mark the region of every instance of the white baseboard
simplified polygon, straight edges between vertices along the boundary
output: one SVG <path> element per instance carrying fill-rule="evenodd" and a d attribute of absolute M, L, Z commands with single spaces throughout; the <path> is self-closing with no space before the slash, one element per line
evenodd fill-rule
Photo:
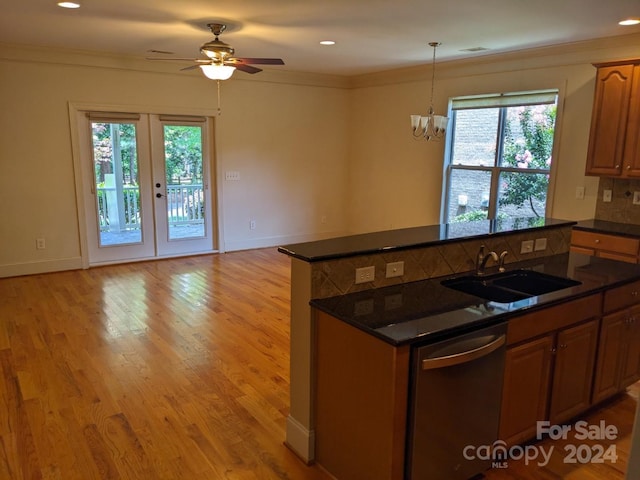
<path fill-rule="evenodd" d="M 17 276 L 38 274 L 69 270 L 83 269 L 81 257 L 74 257 L 70 258 L 34 262 L 0 265 L 0 278 L 13 277 Z"/>
<path fill-rule="evenodd" d="M 264 237 L 260 238 L 224 241 L 224 251 L 228 252 L 233 251 L 245 250 L 281 246 L 291 244 L 315 241 L 343 236 L 346 234 L 343 232 L 326 232 L 318 234 L 307 234 L 283 236 Z"/>
<path fill-rule="evenodd" d="M 313 462 L 315 455 L 315 436 L 314 432 L 309 430 L 291 416 L 288 416 L 286 422 L 286 445 L 304 461 L 308 464 Z"/>

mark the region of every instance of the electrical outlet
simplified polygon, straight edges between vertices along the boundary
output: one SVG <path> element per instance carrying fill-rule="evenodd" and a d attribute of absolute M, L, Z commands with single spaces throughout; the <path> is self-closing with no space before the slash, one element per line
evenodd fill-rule
<path fill-rule="evenodd" d="M 534 247 L 534 251 L 542 251 L 546 249 L 547 247 L 547 238 L 539 238 L 535 240 Z"/>
<path fill-rule="evenodd" d="M 521 246 L 521 250 L 520 252 L 521 254 L 533 252 L 534 248 L 534 241 L 532 240 L 528 240 L 526 241 L 522 241 Z"/>
<path fill-rule="evenodd" d="M 633 194 L 633 204 L 636 205 L 640 205 L 640 191 L 634 191 Z"/>
<path fill-rule="evenodd" d="M 254 220 L 250 220 L 250 222 L 249 226 L 250 230 L 255 230 L 256 228 L 256 221 Z"/>
<path fill-rule="evenodd" d="M 46 243 L 44 238 L 37 238 L 36 241 L 36 249 L 45 249 L 46 247 Z"/>
<path fill-rule="evenodd" d="M 577 187 L 576 188 L 576 199 L 584 199 L 585 193 L 585 187 L 583 186 L 579 186 Z"/>
<path fill-rule="evenodd" d="M 356 268 L 355 273 L 355 283 L 358 284 L 370 282 L 374 281 L 375 275 L 375 266 L 369 266 L 367 267 Z"/>
<path fill-rule="evenodd" d="M 400 261 L 396 262 L 386 263 L 386 278 L 390 278 L 402 276 L 404 275 L 404 261 Z"/>
<path fill-rule="evenodd" d="M 603 190 L 603 197 L 602 201 L 605 202 L 611 202 L 612 200 L 612 190 L 606 189 L 608 190 Z"/>
<path fill-rule="evenodd" d="M 232 181 L 239 181 L 240 179 L 240 172 L 238 171 L 227 171 L 225 174 L 225 180 Z"/>

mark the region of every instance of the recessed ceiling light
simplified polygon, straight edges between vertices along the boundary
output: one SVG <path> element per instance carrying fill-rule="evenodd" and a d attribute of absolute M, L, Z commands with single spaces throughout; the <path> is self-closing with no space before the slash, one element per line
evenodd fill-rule
<path fill-rule="evenodd" d="M 71 2 L 58 2 L 57 5 L 63 8 L 74 9 L 80 8 L 80 4 L 79 3 Z"/>
<path fill-rule="evenodd" d="M 630 19 L 626 19 L 619 22 L 619 25 L 627 26 L 640 24 L 640 19 L 638 18 L 628 18 Z"/>
<path fill-rule="evenodd" d="M 324 40 L 319 42 L 322 45 L 335 45 L 336 42 L 331 40 Z"/>

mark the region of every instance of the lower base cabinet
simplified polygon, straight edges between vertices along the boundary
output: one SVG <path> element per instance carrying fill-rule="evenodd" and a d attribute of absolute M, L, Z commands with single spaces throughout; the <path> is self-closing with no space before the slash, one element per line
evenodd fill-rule
<path fill-rule="evenodd" d="M 558 424 L 574 417 L 589 408 L 591 404 L 591 394 L 598 341 L 599 317 L 602 297 L 596 295 L 526 315 L 511 321 L 509 327 L 501 412 L 499 438 L 509 445 L 519 444 L 536 436 L 537 422 L 547 420 L 553 424 Z"/>
<path fill-rule="evenodd" d="M 597 403 L 623 390 L 640 379 L 640 306 L 636 306 L 604 316 L 602 321 L 598 351 L 599 353 L 596 368 L 592 401 Z"/>

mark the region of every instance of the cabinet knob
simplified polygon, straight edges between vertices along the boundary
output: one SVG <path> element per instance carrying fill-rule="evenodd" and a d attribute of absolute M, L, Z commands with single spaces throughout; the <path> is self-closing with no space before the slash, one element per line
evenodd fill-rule
<path fill-rule="evenodd" d="M 558 351 L 557 350 L 555 347 L 552 347 L 550 350 L 551 353 L 554 354 Z"/>
<path fill-rule="evenodd" d="M 632 291 L 631 294 L 633 297 L 637 297 L 638 293 L 637 291 Z"/>
<path fill-rule="evenodd" d="M 631 169 L 631 165 L 627 165 L 626 169 L 629 170 Z"/>
<path fill-rule="evenodd" d="M 561 343 L 560 348 L 565 349 L 567 348 L 567 345 L 566 344 L 562 344 Z"/>
<path fill-rule="evenodd" d="M 620 167 L 620 166 L 618 163 L 616 166 L 615 164 L 615 169 L 619 169 Z"/>
<path fill-rule="evenodd" d="M 600 239 L 595 239 L 595 243 L 597 244 L 600 243 Z"/>

